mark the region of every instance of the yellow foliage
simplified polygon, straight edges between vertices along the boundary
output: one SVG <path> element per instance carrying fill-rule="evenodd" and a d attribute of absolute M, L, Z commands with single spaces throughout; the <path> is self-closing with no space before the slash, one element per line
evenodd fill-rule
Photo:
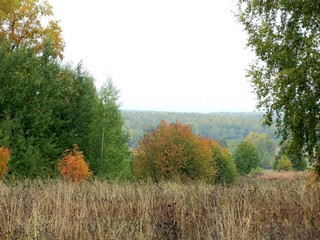
<path fill-rule="evenodd" d="M 1 0 L 0 9 L 0 42 L 8 42 L 10 51 L 23 46 L 32 48 L 38 53 L 42 52 L 46 43 L 50 40 L 54 54 L 60 58 L 63 58 L 64 43 L 62 37 L 62 31 L 57 21 L 49 20 L 47 24 L 43 24 L 45 20 L 50 18 L 53 14 L 52 8 L 47 1 L 37 0 Z"/>
<path fill-rule="evenodd" d="M 277 165 L 277 170 L 280 171 L 288 171 L 292 170 L 292 164 L 289 158 L 285 155 L 283 155 L 280 159 Z"/>

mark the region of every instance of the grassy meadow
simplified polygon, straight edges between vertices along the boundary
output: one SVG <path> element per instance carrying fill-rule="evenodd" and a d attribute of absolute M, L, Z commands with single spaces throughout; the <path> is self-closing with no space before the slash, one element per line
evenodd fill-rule
<path fill-rule="evenodd" d="M 303 174 L 270 172 L 258 177 L 249 177 L 241 178 L 237 184 L 231 187 L 208 185 L 197 183 L 184 184 L 178 183 L 112 183 L 104 181 L 93 180 L 79 184 L 74 184 L 60 180 L 0 182 L 0 239 L 316 239 L 320 237 L 320 183 L 310 183 Z"/>

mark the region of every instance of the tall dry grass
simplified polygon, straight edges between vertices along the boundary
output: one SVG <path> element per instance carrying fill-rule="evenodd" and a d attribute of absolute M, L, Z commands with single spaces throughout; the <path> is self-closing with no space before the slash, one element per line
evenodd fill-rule
<path fill-rule="evenodd" d="M 79 185 L 61 181 L 41 181 L 35 182 L 25 181 L 6 184 L 0 181 L 0 239 L 320 239 L 320 187 L 318 183 L 308 185 L 304 180 L 276 181 L 270 181 L 258 179 L 231 187 L 214 186 L 201 184 L 185 184 L 169 183 L 151 184 L 125 183 L 121 184 L 98 181 L 89 182 Z"/>

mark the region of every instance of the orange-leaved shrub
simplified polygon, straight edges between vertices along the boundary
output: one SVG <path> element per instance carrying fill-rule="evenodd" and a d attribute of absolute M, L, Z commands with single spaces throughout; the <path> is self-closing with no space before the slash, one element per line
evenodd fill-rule
<path fill-rule="evenodd" d="M 74 182 L 78 182 L 85 179 L 89 178 L 92 174 L 90 170 L 89 169 L 88 164 L 85 162 L 83 153 L 81 152 L 76 144 L 74 144 L 74 146 L 72 150 L 69 149 L 65 151 L 58 163 L 58 168 L 63 178 Z"/>
<path fill-rule="evenodd" d="M 8 170 L 9 169 L 8 167 L 8 163 L 10 159 L 10 151 L 9 149 L 4 147 L 3 145 L 1 148 L 0 146 L 0 179 L 3 178 L 3 177 Z"/>
<path fill-rule="evenodd" d="M 214 165 L 214 160 L 212 153 L 211 146 L 207 144 L 200 138 L 193 134 L 189 126 L 184 125 L 178 122 L 170 124 L 162 120 L 155 130 L 147 133 L 139 141 L 136 149 L 133 154 L 133 170 L 134 176 L 138 179 L 151 179 L 156 182 L 163 180 L 178 180 L 185 181 L 190 179 L 193 180 L 198 180 L 213 181 L 216 173 Z"/>

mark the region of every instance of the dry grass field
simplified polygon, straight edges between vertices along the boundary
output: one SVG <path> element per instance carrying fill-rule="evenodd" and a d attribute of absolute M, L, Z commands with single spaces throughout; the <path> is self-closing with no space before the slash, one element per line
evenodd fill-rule
<path fill-rule="evenodd" d="M 303 175 L 295 175 L 288 178 L 278 176 L 269 179 L 266 175 L 275 173 L 268 173 L 260 177 L 242 180 L 237 185 L 229 187 L 207 185 L 199 183 L 188 184 L 170 183 L 151 184 L 147 183 L 110 183 L 102 181 L 90 181 L 79 185 L 57 180 L 40 181 L 0 182 L 0 239 L 175 239 L 320 239 L 320 183 L 309 183 Z"/>

